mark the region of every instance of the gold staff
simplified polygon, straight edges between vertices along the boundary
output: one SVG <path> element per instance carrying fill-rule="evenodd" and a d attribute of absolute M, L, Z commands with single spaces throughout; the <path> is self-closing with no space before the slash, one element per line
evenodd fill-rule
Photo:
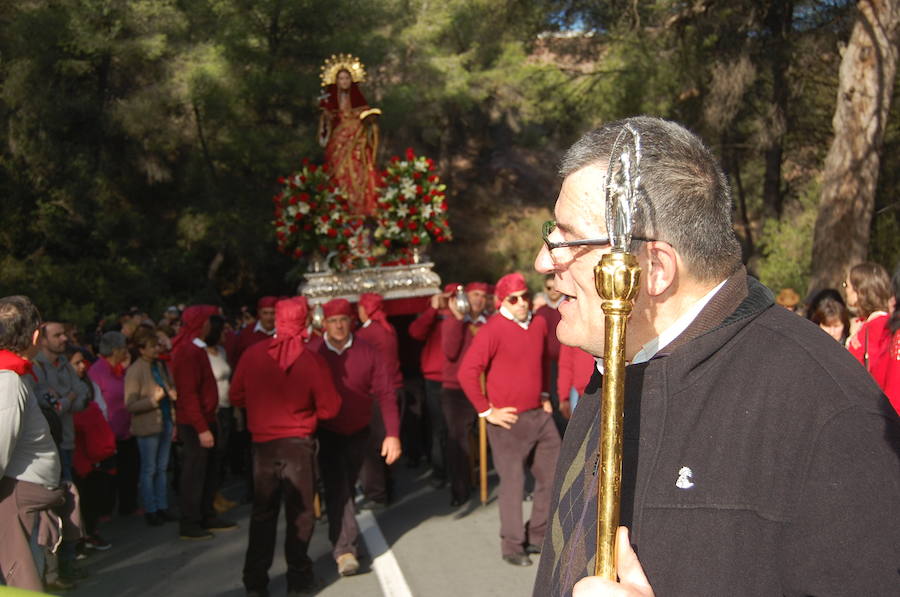
<path fill-rule="evenodd" d="M 479 462 L 480 496 L 481 504 L 486 506 L 488 499 L 487 468 L 487 428 L 486 417 L 479 417 Z M 483 394 L 486 396 L 486 375 L 482 373 L 480 379 L 481 386 Z"/>
<path fill-rule="evenodd" d="M 626 325 L 639 289 L 640 270 L 636 258 L 628 252 L 639 182 L 640 141 L 639 134 L 627 123 L 613 145 L 607 170 L 606 187 L 606 221 L 612 252 L 604 255 L 594 270 L 596 290 L 602 299 L 605 326 L 604 375 L 602 390 L 598 488 L 595 575 L 614 581 L 617 579 L 615 557 L 615 537 L 619 522 L 621 492 L 625 362 L 625 345 Z"/>

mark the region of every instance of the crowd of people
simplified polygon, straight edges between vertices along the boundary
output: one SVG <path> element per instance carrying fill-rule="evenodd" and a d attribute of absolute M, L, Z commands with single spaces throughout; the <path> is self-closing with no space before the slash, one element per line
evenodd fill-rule
<path fill-rule="evenodd" d="M 86 576 L 77 560 L 114 547 L 101 535 L 104 519 L 141 514 L 150 527 L 176 523 L 182 540 L 207 540 L 238 527 L 224 514 L 235 504 L 220 492 L 228 471 L 244 480 L 252 507 L 242 579 L 248 595 L 267 596 L 279 511 L 285 509 L 288 595 L 312 594 L 319 589 L 307 551 L 317 515 L 326 516 L 336 571 L 344 577 L 360 571 L 358 509 L 386 509 L 395 498 L 391 470 L 403 455 L 410 466 L 429 465 L 431 485 L 458 508 L 473 499 L 473 430 L 483 418 L 498 479 L 500 557 L 511 566 L 528 566 L 541 553 L 535 595 L 600 595 L 609 587 L 592 575 L 595 546 L 589 528 L 596 509 L 598 387 L 603 375 L 603 317 L 593 278 L 601 219 L 579 204 L 605 173 L 596 164 L 607 156 L 615 128 L 584 137 L 563 160 L 563 190 L 534 267 L 546 276 L 534 296 L 522 273 L 508 273 L 495 283 L 449 283 L 412 317 L 390 317 L 383 296 L 365 292 L 355 304 L 338 297 L 323 304 L 321 325 L 314 325 L 306 297 L 264 297 L 232 320 L 216 305 L 171 306 L 157 322 L 135 307 L 89 337 L 67 322 L 44 318 L 26 296 L 0 298 L 0 567 L 4 584 L 31 589 L 66 590 Z M 678 594 L 745 594 L 779 585 L 783 594 L 811 594 L 847 579 L 814 579 L 823 566 L 834 568 L 851 557 L 833 533 L 848 533 L 854 521 L 838 524 L 836 509 L 851 507 L 856 488 L 836 489 L 833 466 L 856 472 L 864 507 L 881 508 L 892 490 L 874 489 L 864 480 L 896 467 L 896 455 L 873 438 L 873 412 L 895 426 L 900 402 L 900 266 L 892 276 L 872 262 L 851 267 L 842 289 L 824 289 L 802 304 L 794 290 L 774 295 L 744 271 L 730 226 L 720 226 L 715 258 L 694 231 L 679 237 L 677 222 L 659 205 L 639 250 L 644 277 L 629 329 L 622 520 L 632 531 L 617 543 L 620 581 L 635 594 L 651 595 L 651 586 Z M 644 119 L 646 168 L 681 156 L 693 164 L 712 160 L 695 138 L 654 119 Z M 877 537 L 868 510 L 855 519 L 874 547 L 890 559 L 897 554 L 890 530 Z M 862 567 L 860 586 L 880 588 L 885 575 Z M 858 449 L 872 459 L 872 475 L 859 474 Z M 701 579 L 691 562 L 722 560 Z M 781 550 L 789 572 L 762 552 Z M 727 215 L 730 198 L 720 189 L 715 196 Z M 525 494 L 533 501 L 529 521 L 522 520 Z M 688 541 L 674 555 L 673 534 Z M 703 184 L 718 185 L 717 165 Z M 697 220 L 713 218 L 698 206 Z M 775 302 L 813 322 L 787 314 Z M 644 545 L 640 561 L 631 546 Z"/>

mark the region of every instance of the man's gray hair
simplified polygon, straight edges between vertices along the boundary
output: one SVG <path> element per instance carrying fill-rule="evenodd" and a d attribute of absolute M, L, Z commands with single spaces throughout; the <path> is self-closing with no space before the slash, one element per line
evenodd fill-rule
<path fill-rule="evenodd" d="M 641 116 L 607 124 L 586 134 L 568 150 L 561 161 L 560 174 L 565 177 L 587 166 L 598 166 L 606 170 L 611 149 L 619 133 L 627 122 L 640 133 L 642 154 L 640 173 L 643 191 L 640 196 L 634 218 L 634 234 L 669 242 L 683 258 L 691 274 L 700 281 L 721 280 L 733 274 L 741 264 L 741 248 L 732 226 L 732 199 L 728 182 L 717 161 L 699 138 L 678 124 L 653 117 Z M 591 213 L 599 215 L 605 209 L 603 188 L 596 189 L 596 205 L 592 206 Z"/>
<path fill-rule="evenodd" d="M 98 352 L 103 356 L 109 356 L 117 349 L 125 347 L 127 343 L 126 337 L 121 332 L 115 331 L 108 331 L 103 334 L 99 343 Z"/>

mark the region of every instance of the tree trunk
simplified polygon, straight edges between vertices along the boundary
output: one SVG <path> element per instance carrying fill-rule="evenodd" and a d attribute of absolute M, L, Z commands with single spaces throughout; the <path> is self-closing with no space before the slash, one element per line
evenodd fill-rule
<path fill-rule="evenodd" d="M 821 198 L 814 233 L 809 291 L 838 286 L 852 266 L 866 259 L 879 170 L 880 154 L 892 98 L 898 52 L 897 46 L 900 27 L 900 0 L 860 0 L 858 7 L 859 13 L 840 65 L 837 101 L 833 120 L 834 138 L 825 160 Z"/>
<path fill-rule="evenodd" d="M 770 36 L 766 51 L 770 55 L 772 82 L 770 112 L 767 119 L 768 143 L 764 149 L 765 169 L 763 192 L 764 216 L 780 219 L 783 208 L 782 171 L 783 149 L 788 123 L 789 86 L 787 76 L 791 58 L 790 37 L 792 30 L 793 2 L 775 0 L 769 4 L 769 8 L 765 18 L 765 24 Z"/>

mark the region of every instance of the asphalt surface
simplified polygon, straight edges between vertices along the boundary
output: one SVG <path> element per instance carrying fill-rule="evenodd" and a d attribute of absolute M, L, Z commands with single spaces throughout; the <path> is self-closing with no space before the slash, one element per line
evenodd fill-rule
<path fill-rule="evenodd" d="M 537 566 L 513 567 L 500 558 L 499 517 L 496 501 L 496 476 L 490 478 L 491 498 L 485 507 L 476 498 L 461 508 L 451 508 L 448 489 L 433 489 L 427 482 L 428 473 L 424 468 L 410 469 L 402 465 L 395 467 L 396 501 L 388 508 L 374 514 L 378 529 L 399 567 L 401 579 L 383 573 L 390 556 L 371 544 L 361 559 L 361 573 L 353 577 L 339 578 L 330 550 L 325 519 L 318 521 L 309 550 L 316 574 L 323 582 L 322 596 L 452 597 L 461 596 L 507 597 L 530 596 Z M 148 527 L 141 516 L 117 517 L 101 525 L 100 532 L 113 545 L 109 551 L 95 553 L 78 563 L 91 575 L 66 594 L 75 597 L 210 596 L 237 597 L 245 595 L 241 577 L 251 506 L 242 504 L 225 515 L 240 524 L 239 529 L 218 533 L 214 540 L 193 542 L 178 539 L 177 522 L 160 527 Z M 285 566 L 282 547 L 284 523 L 281 519 L 274 563 L 270 572 L 269 593 L 274 597 L 286 595 Z M 225 488 L 225 495 L 235 500 L 244 491 L 241 482 L 233 482 Z M 531 502 L 523 503 L 526 521 Z M 380 564 L 373 567 L 375 557 Z"/>

